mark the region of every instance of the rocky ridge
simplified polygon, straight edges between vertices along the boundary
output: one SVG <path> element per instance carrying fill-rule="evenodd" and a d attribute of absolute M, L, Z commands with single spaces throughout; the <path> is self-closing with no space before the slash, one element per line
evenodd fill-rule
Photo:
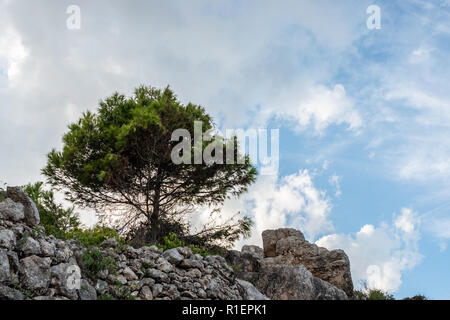
<path fill-rule="evenodd" d="M 263 234 L 264 250 L 254 246 L 244 246 L 242 252 L 230 251 L 226 259 L 220 256 L 203 256 L 193 253 L 189 247 L 171 249 L 164 251 L 154 246 L 138 248 L 120 244 L 114 239 L 107 240 L 98 247 L 84 247 L 74 240 L 63 241 L 52 236 L 46 236 L 43 229 L 39 224 L 39 213 L 34 203 L 18 188 L 8 188 L 7 193 L 8 198 L 0 203 L 0 300 L 85 300 L 108 299 L 164 300 L 191 299 L 249 300 L 280 299 L 346 299 L 347 295 L 342 290 L 312 274 L 306 267 L 297 264 L 300 260 L 286 258 L 284 246 L 277 244 L 282 240 L 290 237 L 278 236 L 279 240 L 271 240 Z M 281 253 L 272 257 L 273 241 L 275 241 L 275 254 Z M 329 281 L 334 281 L 334 277 L 328 276 Z M 335 271 L 330 264 L 331 271 Z"/>

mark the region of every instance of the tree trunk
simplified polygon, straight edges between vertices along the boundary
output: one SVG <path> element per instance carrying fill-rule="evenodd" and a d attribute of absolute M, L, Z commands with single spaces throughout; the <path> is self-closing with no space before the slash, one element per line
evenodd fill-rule
<path fill-rule="evenodd" d="M 156 242 L 159 239 L 161 230 L 160 229 L 160 220 L 159 222 L 160 214 L 160 186 L 158 185 L 155 189 L 155 191 L 153 203 L 153 211 L 150 220 L 150 237 L 152 242 Z"/>

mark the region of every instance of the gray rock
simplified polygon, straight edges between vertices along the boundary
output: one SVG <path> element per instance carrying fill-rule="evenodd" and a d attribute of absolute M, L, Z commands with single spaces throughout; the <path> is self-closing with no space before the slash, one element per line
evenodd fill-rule
<path fill-rule="evenodd" d="M 51 277 L 51 272 L 50 268 L 51 260 L 50 258 L 41 258 L 37 256 L 32 256 L 24 258 L 20 261 L 21 267 L 21 281 L 24 287 L 33 291 L 44 292 L 48 289 L 50 283 Z"/>
<path fill-rule="evenodd" d="M 201 261 L 192 259 L 185 259 L 180 263 L 179 267 L 181 268 L 188 269 L 196 268 L 201 269 L 205 266 L 204 265 Z"/>
<path fill-rule="evenodd" d="M 21 247 L 21 249 L 23 256 L 38 255 L 42 254 L 41 253 L 41 250 L 40 243 L 36 240 L 31 237 L 27 237 L 26 241 L 25 242 Z"/>
<path fill-rule="evenodd" d="M 10 230 L 6 229 L 2 229 L 1 231 L 0 229 L 0 248 L 4 248 L 8 250 L 11 250 L 15 248 L 16 244 L 16 237 L 14 233 Z"/>
<path fill-rule="evenodd" d="M 76 284 L 72 286 L 72 280 L 81 281 L 81 273 L 73 274 L 72 271 L 79 270 L 79 267 L 77 265 L 65 263 L 62 263 L 51 267 L 51 286 L 55 289 L 56 293 L 60 295 L 65 296 L 71 299 L 76 300 L 78 297 Z M 71 279 L 75 276 L 79 278 Z"/>
<path fill-rule="evenodd" d="M 7 187 L 7 194 L 9 198 L 16 202 L 23 204 L 24 208 L 25 221 L 29 226 L 33 227 L 39 225 L 40 222 L 40 218 L 38 210 L 34 202 L 18 187 Z"/>
<path fill-rule="evenodd" d="M 263 294 L 257 289 L 256 289 L 254 285 L 249 282 L 245 281 L 246 280 L 237 279 L 236 281 L 241 285 L 245 292 L 245 296 L 246 300 L 270 300 L 268 297 Z"/>
<path fill-rule="evenodd" d="M 123 271 L 122 273 L 123 275 L 128 281 L 137 280 L 138 278 L 134 272 L 128 267 L 126 267 Z"/>
<path fill-rule="evenodd" d="M 50 257 L 55 255 L 56 246 L 54 244 L 43 239 L 40 239 L 39 241 L 42 255 L 46 257 Z"/>
<path fill-rule="evenodd" d="M 250 254 L 251 255 L 258 259 L 263 259 L 264 257 L 264 250 L 261 248 L 257 246 L 253 245 L 244 245 L 242 248 L 241 252 L 244 253 Z"/>
<path fill-rule="evenodd" d="M 10 268 L 9 259 L 6 250 L 0 249 L 0 283 L 6 282 L 9 281 L 11 276 L 10 272 Z"/>
<path fill-rule="evenodd" d="M 185 257 L 183 258 L 190 258 L 192 255 L 193 254 L 191 248 L 187 247 L 179 247 L 181 248 L 177 248 L 178 252 L 182 255 Z"/>
<path fill-rule="evenodd" d="M 166 260 L 174 265 L 176 265 L 180 263 L 184 258 L 184 256 L 180 254 L 178 250 L 175 247 L 174 249 L 170 249 L 165 251 L 163 254 L 163 256 Z"/>
<path fill-rule="evenodd" d="M 153 287 L 152 294 L 155 299 L 157 297 L 162 293 L 163 289 L 163 285 L 161 284 L 155 284 Z"/>
<path fill-rule="evenodd" d="M 292 236 L 305 240 L 303 234 L 299 231 L 294 229 L 288 228 L 281 228 L 283 229 L 271 230 L 266 230 L 262 232 L 263 245 L 264 249 L 264 253 L 265 257 L 273 257 L 277 255 L 276 250 L 276 245 L 278 240 Z"/>
<path fill-rule="evenodd" d="M 0 300 L 24 300 L 24 296 L 23 293 L 17 290 L 0 284 Z"/>
<path fill-rule="evenodd" d="M 276 243 L 276 252 L 278 263 L 290 265 L 302 265 L 308 269 L 314 276 L 330 283 L 346 292 L 350 298 L 353 294 L 353 284 L 351 274 L 349 257 L 341 250 L 334 250 L 330 251 L 305 241 L 303 237 L 291 236 L 279 239 Z"/>
<path fill-rule="evenodd" d="M 24 219 L 25 217 L 23 204 L 14 202 L 14 201 L 8 198 L 7 199 L 1 202 L 0 203 L 0 219 L 10 220 L 11 221 L 18 222 Z"/>
<path fill-rule="evenodd" d="M 262 293 L 273 300 L 316 300 L 320 299 L 339 300 L 346 300 L 347 296 L 345 292 L 322 280 L 314 277 L 306 268 L 300 265 L 296 266 L 269 264 L 263 264 L 259 272 L 249 273 L 245 274 L 246 280 L 251 283 Z"/>
<path fill-rule="evenodd" d="M 152 278 L 160 282 L 165 282 L 169 281 L 169 278 L 166 273 L 163 272 L 159 270 L 152 268 L 151 268 L 147 270 L 147 275 Z"/>
<path fill-rule="evenodd" d="M 97 294 L 96 290 L 87 280 L 83 279 L 82 278 L 80 288 L 78 291 L 79 296 L 80 300 L 97 300 Z"/>
<path fill-rule="evenodd" d="M 175 268 L 173 264 L 172 264 L 162 257 L 160 257 L 156 262 L 156 267 L 157 269 L 166 273 L 168 273 L 174 270 Z"/>
<path fill-rule="evenodd" d="M 144 286 L 140 291 L 139 296 L 142 300 L 153 300 L 153 295 L 152 291 L 148 286 Z"/>
<path fill-rule="evenodd" d="M 101 294 L 104 294 L 109 292 L 109 286 L 107 282 L 102 280 L 97 280 L 97 282 L 95 286 L 96 291 Z"/>
<path fill-rule="evenodd" d="M 151 288 L 155 284 L 155 280 L 150 278 L 145 278 L 139 281 L 139 285 L 138 288 L 140 289 L 145 286 L 147 286 Z"/>

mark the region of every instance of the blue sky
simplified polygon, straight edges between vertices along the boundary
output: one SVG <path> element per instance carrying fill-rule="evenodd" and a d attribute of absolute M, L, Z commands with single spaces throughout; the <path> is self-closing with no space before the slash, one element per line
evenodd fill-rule
<path fill-rule="evenodd" d="M 252 238 L 238 244 L 250 243 L 261 244 L 260 234 L 264 229 L 285 226 L 301 229 L 308 239 L 328 248 L 343 248 L 350 257 L 355 285 L 361 281 L 389 291 L 400 297 L 421 293 L 436 299 L 450 299 L 448 270 L 450 257 L 447 245 L 450 238 L 450 51 L 450 4 L 449 0 L 371 1 L 307 1 L 135 1 L 130 5 L 122 1 L 20 1 L 0 0 L 0 147 L 0 180 L 12 185 L 44 179 L 38 174 L 51 147 L 61 147 L 61 137 L 69 123 L 76 120 L 84 109 L 94 110 L 98 101 L 117 90 L 129 95 L 139 83 L 162 87 L 170 84 L 182 101 L 202 104 L 212 115 L 220 128 L 267 128 L 280 130 L 280 163 L 278 175 L 262 176 L 244 197 L 227 201 L 223 211 L 224 216 L 240 212 L 254 217 L 256 223 Z M 81 9 L 81 29 L 68 31 L 66 9 L 73 3 Z M 365 10 L 371 5 L 378 5 L 381 11 L 381 29 L 369 30 L 366 23 L 369 16 Z M 83 219 L 88 224 L 95 222 L 93 213 L 83 212 Z M 197 217 L 201 222 L 205 213 L 199 212 Z"/>

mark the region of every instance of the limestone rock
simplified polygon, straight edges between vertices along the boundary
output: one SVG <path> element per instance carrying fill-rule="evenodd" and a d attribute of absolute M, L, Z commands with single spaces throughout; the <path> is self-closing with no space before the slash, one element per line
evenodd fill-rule
<path fill-rule="evenodd" d="M 13 231 L 7 229 L 3 229 L 1 230 L 0 231 L 0 248 L 4 248 L 8 250 L 11 250 L 15 248 L 16 244 L 16 237 Z"/>
<path fill-rule="evenodd" d="M 1 202 L 0 203 L 0 219 L 10 220 L 16 222 L 18 222 L 24 219 L 25 217 L 23 204 L 14 202 L 14 201 L 8 198 L 7 199 Z"/>
<path fill-rule="evenodd" d="M 141 290 L 139 296 L 142 300 L 153 300 L 153 295 L 152 290 L 147 286 L 143 286 Z"/>
<path fill-rule="evenodd" d="M 24 297 L 23 293 L 17 290 L 0 284 L 0 300 L 22 300 L 25 298 Z"/>
<path fill-rule="evenodd" d="M 78 291 L 79 296 L 80 300 L 97 300 L 97 294 L 96 289 L 87 281 L 88 280 L 82 279 L 80 284 L 80 288 Z"/>
<path fill-rule="evenodd" d="M 245 298 L 248 300 L 270 300 L 268 297 L 263 294 L 257 289 L 256 289 L 254 285 L 244 280 L 238 279 L 237 281 L 242 287 L 245 291 Z"/>
<path fill-rule="evenodd" d="M 353 294 L 353 285 L 350 268 L 350 262 L 348 257 L 343 250 L 334 250 L 330 251 L 324 248 L 319 247 L 304 240 L 303 236 L 288 236 L 284 238 L 279 238 L 275 245 L 277 258 L 279 263 L 295 266 L 298 265 L 303 265 L 316 277 L 328 282 L 345 291 L 350 298 Z"/>
<path fill-rule="evenodd" d="M 24 258 L 20 261 L 21 267 L 21 280 L 25 288 L 34 291 L 38 291 L 42 292 L 47 290 L 49 286 L 51 278 L 50 279 L 51 274 L 50 267 L 51 260 L 48 258 L 41 258 L 37 256 L 32 256 Z"/>
<path fill-rule="evenodd" d="M 180 254 L 178 250 L 176 248 L 167 250 L 163 253 L 163 257 L 169 262 L 174 265 L 176 265 L 180 263 L 184 258 L 184 256 Z"/>
<path fill-rule="evenodd" d="M 263 249 L 257 246 L 253 245 L 244 245 L 241 250 L 242 253 L 247 253 L 253 256 L 258 259 L 263 259 L 264 257 L 264 253 Z"/>
<path fill-rule="evenodd" d="M 278 240 L 292 236 L 305 240 L 303 234 L 299 231 L 294 229 L 288 228 L 281 228 L 283 229 L 271 230 L 267 230 L 263 231 L 262 236 L 265 257 L 273 257 L 277 255 L 276 250 L 276 245 Z"/>
<path fill-rule="evenodd" d="M 41 254 L 41 250 L 40 243 L 36 240 L 30 237 L 28 237 L 25 242 L 21 247 L 21 250 L 24 256 L 36 255 L 40 255 Z"/>
<path fill-rule="evenodd" d="M 18 187 L 7 187 L 7 196 L 14 201 L 23 205 L 24 209 L 25 222 L 32 227 L 39 225 L 40 221 L 40 218 L 38 210 L 35 204 L 25 193 L 25 192 Z"/>
<path fill-rule="evenodd" d="M 7 282 L 10 278 L 10 266 L 8 256 L 6 250 L 0 249 L 0 283 Z"/>

